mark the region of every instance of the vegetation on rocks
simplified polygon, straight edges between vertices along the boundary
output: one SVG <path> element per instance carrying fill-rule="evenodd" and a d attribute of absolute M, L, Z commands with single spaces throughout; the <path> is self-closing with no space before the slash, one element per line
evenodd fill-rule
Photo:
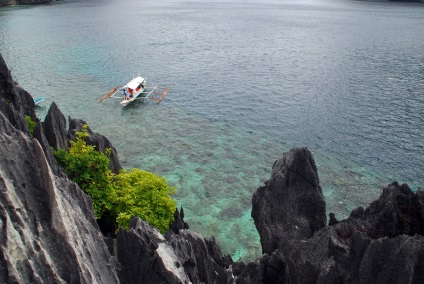
<path fill-rule="evenodd" d="M 169 196 L 175 192 L 174 187 L 169 186 L 166 180 L 152 173 L 136 169 L 128 170 L 123 170 L 118 174 L 114 174 L 108 167 L 109 164 L 108 151 L 104 154 L 96 150 L 93 145 L 87 145 L 84 138 L 88 137 L 88 127 L 86 124 L 81 131 L 76 133 L 76 141 L 71 141 L 71 146 L 68 151 L 62 149 L 54 151 L 54 155 L 59 165 L 62 166 L 66 174 L 84 190 L 92 199 L 96 218 L 99 219 L 105 216 L 114 223 L 112 226 L 118 229 L 121 227 L 128 228 L 130 217 L 136 216 L 143 220 L 147 221 L 151 226 L 155 226 L 162 232 L 167 230 L 170 222 L 172 222 L 174 212 L 176 208 L 175 201 Z"/>
<path fill-rule="evenodd" d="M 152 226 L 156 227 L 162 232 L 168 229 L 169 225 L 173 218 L 176 207 L 175 201 L 168 195 L 174 193 L 174 188 L 169 186 L 166 180 L 152 173 L 133 168 L 131 171 L 122 170 L 119 174 L 114 176 L 112 180 L 112 189 L 109 198 L 113 204 L 112 211 L 113 215 L 117 216 L 116 220 L 118 227 L 127 227 L 132 216 L 140 217 L 140 219 L 145 220 Z"/>
<path fill-rule="evenodd" d="M 25 117 L 29 131 L 30 131 L 32 134 L 36 125 L 36 122 L 32 120 L 30 116 L 26 115 L 28 116 L 25 116 Z"/>

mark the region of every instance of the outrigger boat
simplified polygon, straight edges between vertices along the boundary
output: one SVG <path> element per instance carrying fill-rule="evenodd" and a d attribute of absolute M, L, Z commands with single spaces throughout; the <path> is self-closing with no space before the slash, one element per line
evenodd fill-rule
<path fill-rule="evenodd" d="M 108 98 L 114 98 L 121 99 L 120 105 L 125 106 L 137 99 L 153 99 L 159 104 L 163 98 L 169 90 L 169 88 L 157 86 L 150 88 L 146 88 L 147 82 L 145 78 L 138 76 L 129 81 L 126 85 L 121 87 L 117 87 L 113 89 L 101 99 L 100 98 L 99 103 Z"/>

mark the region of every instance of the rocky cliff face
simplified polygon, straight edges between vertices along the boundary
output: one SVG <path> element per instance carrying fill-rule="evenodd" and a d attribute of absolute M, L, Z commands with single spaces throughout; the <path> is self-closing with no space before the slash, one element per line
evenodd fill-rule
<path fill-rule="evenodd" d="M 185 222 L 183 209 L 175 212 L 175 221 L 164 235 L 137 218 L 131 219 L 131 230 L 120 230 L 115 239 L 104 238 L 94 217 L 91 200 L 76 184 L 69 180 L 56 163 L 50 148 L 65 148 L 86 122 L 78 119 L 68 119 L 69 127 L 66 131 L 66 119 L 56 105 L 52 104 L 43 124 L 35 117 L 34 104 L 30 95 L 13 81 L 0 54 L 0 283 L 273 283 L 424 283 L 424 191 L 413 192 L 405 185 L 392 183 L 382 190 L 381 196 L 368 207 L 355 209 L 347 219 L 338 221 L 332 213 L 327 226 L 324 200 L 314 160 L 307 148 L 293 148 L 274 164 L 270 180 L 256 191 L 252 200 L 252 216 L 261 238 L 263 254 L 256 260 L 249 263 L 234 263 L 229 256 L 223 255 L 215 241 L 206 239 L 191 230 Z M 88 143 L 96 146 L 99 152 L 111 147 L 113 151 L 110 167 L 116 173 L 120 168 L 116 152 L 107 138 L 89 130 Z M 29 116 L 38 123 L 32 134 L 28 129 L 24 116 Z"/>
<path fill-rule="evenodd" d="M 55 176 L 44 154 L 44 150 L 36 139 L 32 139 L 13 127 L 7 120 L 4 115 L 0 114 L 0 144 L 0 219 L 1 261 L 0 283 L 30 283 L 41 282 L 58 283 L 62 281 L 66 283 L 91 283 L 97 281 L 104 283 L 117 283 L 118 279 L 114 268 L 115 266 L 99 233 L 96 222 L 93 217 L 91 201 L 74 183 L 65 178 Z"/>
<path fill-rule="evenodd" d="M 13 81 L 1 55 L 0 58 L 0 243 L 0 283 L 118 283 L 119 279 L 116 270 L 116 263 L 109 253 L 94 218 L 91 199 L 83 193 L 79 187 L 65 176 L 57 166 L 55 162 L 39 121 L 33 136 L 29 131 L 24 117 L 27 115 L 35 119 L 34 105 L 32 97 Z"/>
<path fill-rule="evenodd" d="M 43 127 L 46 138 L 50 146 L 57 150 L 60 149 L 67 149 L 70 145 L 70 140 L 76 140 L 75 133 L 81 131 L 86 122 L 80 119 L 72 119 L 70 116 L 68 120 L 70 129 L 66 130 L 66 119 L 55 103 L 53 102 L 50 107 L 43 124 Z M 106 150 L 110 147 L 111 151 L 108 155 L 110 160 L 109 167 L 114 173 L 118 173 L 122 168 L 119 162 L 117 151 L 110 141 L 104 136 L 94 132 L 88 127 L 88 132 L 89 136 L 84 140 L 89 144 L 95 146 L 96 150 L 106 154 Z"/>
<path fill-rule="evenodd" d="M 231 277 L 231 272 L 227 277 L 227 269 L 232 260 L 228 257 L 223 257 L 221 252 L 214 240 L 206 240 L 200 235 L 187 229 L 180 229 L 177 234 L 169 230 L 163 237 L 156 229 L 151 228 L 146 222 L 142 221 L 134 217 L 131 221 L 131 231 L 120 230 L 117 235 L 117 245 L 118 259 L 123 268 L 121 271 L 120 278 L 123 283 L 227 283 Z"/>
<path fill-rule="evenodd" d="M 259 188 L 253 197 L 252 215 L 261 238 L 261 242 L 264 255 L 256 261 L 248 264 L 234 264 L 233 271 L 237 283 L 423 283 L 424 279 L 424 229 L 424 192 L 420 191 L 413 193 L 406 184 L 400 185 L 395 182 L 384 188 L 381 196 L 366 209 L 360 207 L 354 210 L 348 219 L 339 222 L 332 213 L 329 226 L 325 226 L 324 221 L 325 204 L 318 182 L 317 172 L 311 153 L 305 148 L 294 148 L 274 164 L 271 177 L 264 187 Z"/>
<path fill-rule="evenodd" d="M 296 239 L 303 240 L 308 239 L 319 230 L 325 227 L 326 223 L 326 219 L 325 202 L 319 182 L 316 166 L 311 154 L 306 148 L 293 150 L 273 165 L 271 179 L 262 187 L 257 190 L 253 196 L 252 203 L 252 216 L 261 238 L 263 252 L 270 254 L 286 242 L 292 239 Z"/>

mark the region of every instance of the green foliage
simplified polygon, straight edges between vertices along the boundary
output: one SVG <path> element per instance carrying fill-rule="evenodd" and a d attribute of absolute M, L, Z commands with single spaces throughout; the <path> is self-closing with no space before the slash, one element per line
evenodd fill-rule
<path fill-rule="evenodd" d="M 175 188 L 169 186 L 165 179 L 151 173 L 135 169 L 128 171 L 123 170 L 117 175 L 113 174 L 108 168 L 109 162 L 109 158 L 104 154 L 95 150 L 94 146 L 86 144 L 84 140 L 88 135 L 86 124 L 81 131 L 76 133 L 77 138 L 76 141 L 71 141 L 71 146 L 69 152 L 62 149 L 53 152 L 58 164 L 63 167 L 66 174 L 84 190 L 92 199 L 96 218 L 99 219 L 104 215 L 110 216 L 116 220 L 117 228 L 123 227 L 128 229 L 130 217 L 136 216 L 148 222 L 151 226 L 155 226 L 162 232 L 168 229 L 170 223 L 173 219 L 173 214 L 176 208 L 175 201 L 169 196 L 175 192 Z M 111 149 L 109 149 L 105 152 L 110 155 Z"/>
<path fill-rule="evenodd" d="M 96 218 L 100 218 L 106 210 L 110 210 L 111 206 L 108 198 L 111 187 L 111 180 L 113 173 L 108 169 L 109 159 L 104 154 L 95 150 L 94 146 L 85 144 L 84 138 L 88 136 L 87 130 L 88 126 L 85 124 L 81 132 L 76 132 L 77 137 L 76 141 L 71 141 L 71 147 L 69 148 L 69 152 L 62 149 L 58 151 L 54 151 L 54 155 L 59 164 L 63 167 L 66 174 L 84 190 L 92 199 Z"/>
<path fill-rule="evenodd" d="M 128 228 L 129 221 L 132 216 L 137 216 L 146 221 L 151 225 L 159 229 L 162 233 L 168 229 L 170 221 L 172 222 L 176 206 L 175 202 L 169 195 L 175 193 L 175 188 L 168 185 L 165 179 L 151 173 L 137 169 L 133 169 L 130 171 L 122 171 L 113 178 L 113 188 L 111 194 L 111 198 L 114 205 L 113 209 L 117 217 L 117 221 L 118 227 Z"/>
<path fill-rule="evenodd" d="M 36 125 L 36 122 L 32 120 L 30 116 L 26 115 L 28 116 L 25 116 L 25 117 L 29 131 L 33 134 L 34 129 Z"/>

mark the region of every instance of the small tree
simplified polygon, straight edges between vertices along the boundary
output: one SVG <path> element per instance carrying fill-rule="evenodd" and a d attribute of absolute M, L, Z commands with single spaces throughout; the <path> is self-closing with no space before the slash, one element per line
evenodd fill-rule
<path fill-rule="evenodd" d="M 151 173 L 135 169 L 128 171 L 123 170 L 117 176 L 108 168 L 109 162 L 109 158 L 104 154 L 95 150 L 94 146 L 86 144 L 84 138 L 88 137 L 88 125 L 84 125 L 82 131 L 76 133 L 76 141 L 71 141 L 71 146 L 69 152 L 62 149 L 53 152 L 58 164 L 62 166 L 66 174 L 84 190 L 92 199 L 96 218 L 99 219 L 103 216 L 108 216 L 106 220 L 112 219 L 114 223 L 111 227 L 119 229 L 121 227 L 128 228 L 130 217 L 136 216 L 148 222 L 151 226 L 155 226 L 162 232 L 168 229 L 170 223 L 173 219 L 173 214 L 176 208 L 175 202 L 169 195 L 175 193 L 175 188 L 168 185 L 165 179 Z"/>
<path fill-rule="evenodd" d="M 130 171 L 122 171 L 113 178 L 113 185 L 110 197 L 111 201 L 114 205 L 113 210 L 118 218 L 116 219 L 118 227 L 128 228 L 129 223 L 131 216 L 137 216 L 146 221 L 151 225 L 159 229 L 162 233 L 168 229 L 170 224 L 173 220 L 173 215 L 176 209 L 176 205 L 174 200 L 169 195 L 175 193 L 175 188 L 168 185 L 165 179 L 151 173 L 137 169 L 133 169 Z"/>
<path fill-rule="evenodd" d="M 78 184 L 84 192 L 88 194 L 92 199 L 96 218 L 100 218 L 105 211 L 110 209 L 111 205 L 108 198 L 111 187 L 110 184 L 113 173 L 108 169 L 109 159 L 105 154 L 95 150 L 94 146 L 85 144 L 84 138 L 88 136 L 88 125 L 84 125 L 82 131 L 76 133 L 76 141 L 71 141 L 71 147 L 69 148 L 69 152 L 62 149 L 54 151 L 54 155 L 58 162 L 63 168 L 68 177 Z"/>

